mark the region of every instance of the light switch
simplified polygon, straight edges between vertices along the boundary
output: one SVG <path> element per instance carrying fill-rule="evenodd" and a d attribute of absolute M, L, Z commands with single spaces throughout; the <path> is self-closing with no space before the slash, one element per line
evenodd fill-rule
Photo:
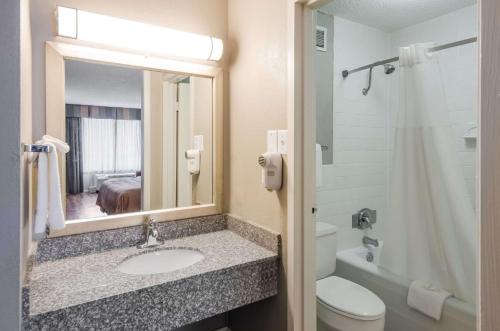
<path fill-rule="evenodd" d="M 277 152 L 283 154 L 287 154 L 288 136 L 288 130 L 278 130 L 277 147 Z"/>
<path fill-rule="evenodd" d="M 268 131 L 267 132 L 267 152 L 276 153 L 278 148 L 278 135 L 276 130 L 270 130 Z"/>

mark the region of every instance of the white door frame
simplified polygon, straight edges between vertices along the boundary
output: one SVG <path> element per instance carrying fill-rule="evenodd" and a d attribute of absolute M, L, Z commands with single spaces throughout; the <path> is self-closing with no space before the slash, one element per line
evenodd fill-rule
<path fill-rule="evenodd" d="M 479 181 L 477 185 L 478 197 L 478 211 L 479 227 L 478 240 L 479 244 L 477 264 L 478 299 L 477 304 L 477 330 L 488 331 L 497 330 L 500 322 L 500 314 L 498 314 L 500 303 L 500 210 L 499 206 L 500 200 L 500 71 L 500 41 L 498 34 L 500 27 L 500 2 L 496 0 L 478 0 L 480 24 L 479 35 L 479 104 L 479 124 L 478 157 Z"/>
<path fill-rule="evenodd" d="M 313 10 L 333 0 L 290 0 L 288 6 L 288 93 L 287 97 L 289 141 L 288 192 L 288 205 L 287 250 L 288 254 L 287 267 L 287 288 L 290 307 L 290 312 L 288 320 L 288 330 L 299 331 L 305 331 L 316 330 L 315 225 L 313 211 L 315 204 L 315 172 L 316 112 L 314 69 L 314 37 L 316 21 L 315 11 Z"/>

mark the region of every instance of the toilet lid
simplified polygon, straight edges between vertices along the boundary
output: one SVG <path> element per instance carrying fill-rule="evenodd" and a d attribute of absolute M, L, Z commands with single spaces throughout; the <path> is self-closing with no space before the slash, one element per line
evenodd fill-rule
<path fill-rule="evenodd" d="M 329 309 L 343 315 L 362 320 L 375 320 L 384 316 L 385 312 L 385 305 L 381 299 L 369 290 L 351 281 L 335 276 L 331 276 L 317 281 L 316 288 L 317 298 Z"/>

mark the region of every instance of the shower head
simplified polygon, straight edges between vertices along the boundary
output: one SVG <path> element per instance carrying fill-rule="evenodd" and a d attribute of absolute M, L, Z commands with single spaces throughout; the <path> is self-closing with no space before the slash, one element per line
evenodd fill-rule
<path fill-rule="evenodd" d="M 362 89 L 362 93 L 364 96 L 368 96 L 367 95 L 370 90 L 372 83 L 372 71 L 375 66 L 376 66 L 380 64 L 375 64 L 369 67 L 368 81 L 368 85 L 367 87 Z M 395 67 L 394 65 L 390 64 L 384 64 L 384 73 L 388 75 L 394 72 L 396 68 Z"/>
<path fill-rule="evenodd" d="M 384 66 L 384 70 L 385 74 L 389 75 L 390 74 L 394 72 L 395 70 L 395 66 L 391 64 L 385 64 Z"/>

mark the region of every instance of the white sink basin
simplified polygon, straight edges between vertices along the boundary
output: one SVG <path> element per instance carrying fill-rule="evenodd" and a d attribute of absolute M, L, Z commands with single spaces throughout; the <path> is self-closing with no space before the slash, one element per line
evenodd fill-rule
<path fill-rule="evenodd" d="M 184 248 L 175 248 L 171 249 L 164 249 L 153 251 L 128 258 L 121 262 L 118 266 L 119 271 L 126 274 L 141 275 L 165 273 L 185 268 L 202 260 L 204 257 L 202 253 L 196 250 Z"/>

